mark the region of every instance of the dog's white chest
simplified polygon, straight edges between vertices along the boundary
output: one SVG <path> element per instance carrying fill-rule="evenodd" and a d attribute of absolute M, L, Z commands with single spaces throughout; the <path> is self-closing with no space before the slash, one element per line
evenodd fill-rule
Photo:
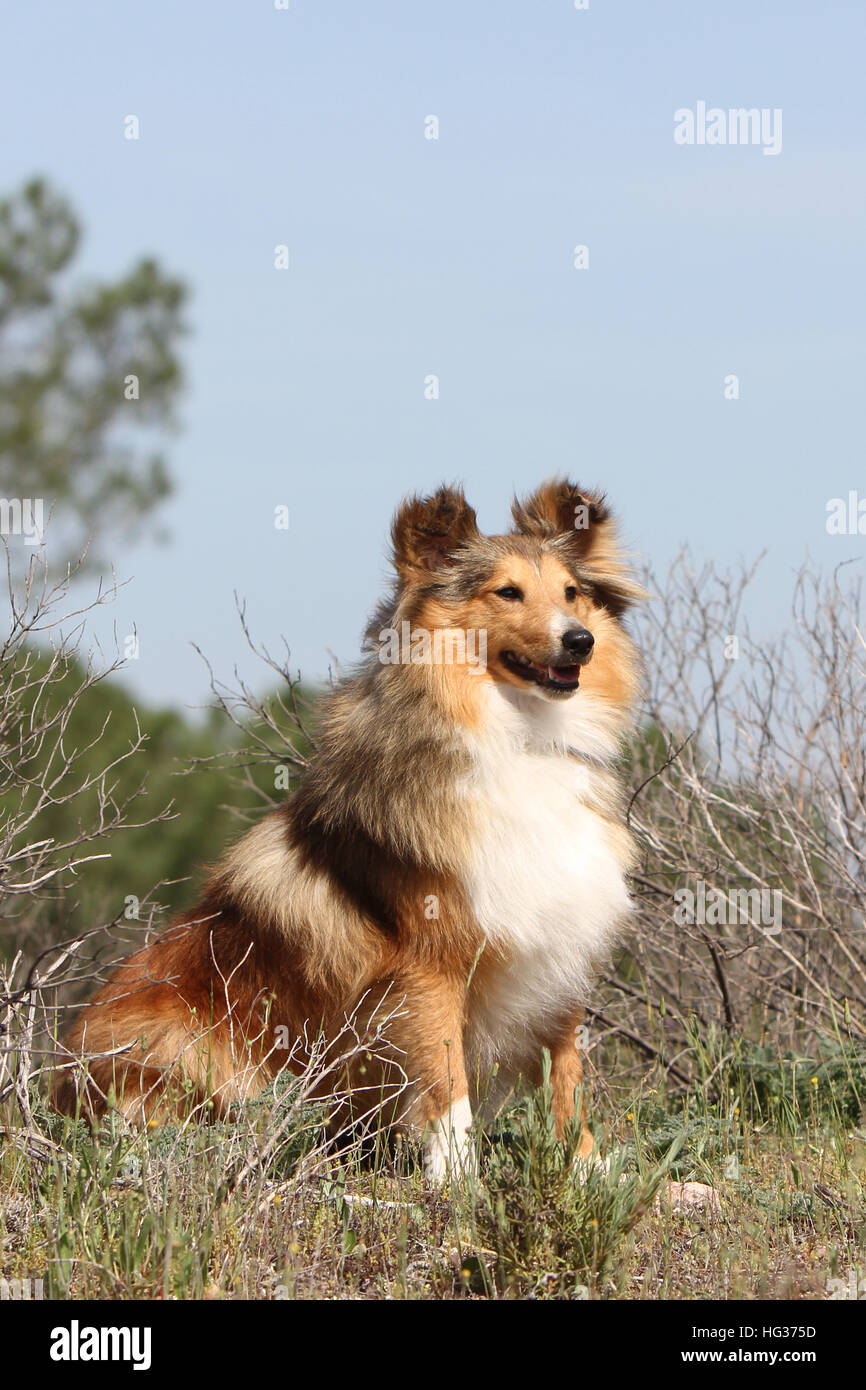
<path fill-rule="evenodd" d="M 629 907 L 622 831 L 587 803 L 594 770 L 550 747 L 535 750 L 495 739 L 479 746 L 472 792 L 476 815 L 476 835 L 465 884 L 477 922 L 504 965 L 484 972 L 485 985 L 476 998 L 474 1028 L 483 1051 L 500 1057 L 524 1055 L 550 1027 L 586 998 L 592 979 Z"/>

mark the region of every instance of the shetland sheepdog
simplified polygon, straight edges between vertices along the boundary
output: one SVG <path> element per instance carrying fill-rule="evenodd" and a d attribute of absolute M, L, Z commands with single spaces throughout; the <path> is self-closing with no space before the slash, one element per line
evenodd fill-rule
<path fill-rule="evenodd" d="M 483 536 L 460 488 L 442 486 L 432 497 L 405 499 L 392 522 L 394 587 L 370 623 L 365 661 L 324 699 L 317 751 L 294 796 L 259 821 L 218 863 L 193 910 L 120 965 L 79 1015 L 66 1041 L 70 1063 L 59 1069 L 52 1097 L 58 1109 L 95 1118 L 112 1107 L 132 1120 L 163 1121 L 193 1103 L 220 1117 L 271 1082 L 282 1069 L 303 1067 L 305 1049 L 284 1040 L 337 1037 L 349 1018 L 367 1026 L 388 999 L 388 1047 L 348 1057 L 344 1093 L 376 1098 L 381 1123 L 411 1126 L 424 1135 L 426 1172 L 435 1181 L 471 1161 L 470 1127 L 478 1100 L 502 1097 L 519 1079 L 537 1084 L 546 1049 L 556 1130 L 579 1126 L 581 1157 L 592 1157 L 594 1140 L 575 1104 L 582 1091 L 581 1027 L 590 988 L 630 912 L 627 875 L 634 856 L 614 763 L 638 696 L 638 659 L 623 616 L 644 593 L 628 571 L 604 496 L 555 479 L 512 507 L 513 529 L 504 535 Z"/>

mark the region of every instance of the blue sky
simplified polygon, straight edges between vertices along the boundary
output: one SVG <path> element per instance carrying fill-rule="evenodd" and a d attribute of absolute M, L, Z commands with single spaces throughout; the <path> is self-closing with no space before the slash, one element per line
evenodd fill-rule
<path fill-rule="evenodd" d="M 385 575 L 385 528 L 402 493 L 462 479 L 486 530 L 504 525 L 510 495 L 557 471 L 606 487 L 630 546 L 663 570 L 683 542 L 722 564 L 769 549 L 748 615 L 754 629 L 776 630 L 787 622 L 791 571 L 807 552 L 825 567 L 864 553 L 866 538 L 827 536 L 826 501 L 866 487 L 863 459 L 864 9 L 857 3 L 592 3 L 581 13 L 567 0 L 408 4 L 254 0 L 18 6 L 4 18 L 2 190 L 40 172 L 70 196 L 86 227 L 79 277 L 120 275 L 139 255 L 152 254 L 192 286 L 183 428 L 167 450 L 178 489 L 163 513 L 171 543 L 115 547 L 117 573 L 131 581 L 96 633 L 139 631 L 141 654 L 126 678 L 147 699 L 194 706 L 207 688 L 195 641 L 225 678 L 236 664 L 256 681 L 234 613 L 233 590 L 246 597 L 253 634 L 274 648 L 283 634 L 305 675 L 324 674 L 330 650 L 349 662 Z M 702 100 L 719 107 L 782 108 L 782 152 L 774 158 L 755 146 L 677 146 L 673 112 Z M 290 270 L 274 270 L 274 246 L 290 247 Z M 574 245 L 589 246 L 589 270 L 573 269 Z M 273 528 L 276 505 L 290 507 L 289 532 Z M 740 399 L 724 400 L 724 377 L 739 376 Z M 138 115 L 140 140 L 124 140 L 123 120 Z M 439 400 L 424 399 L 427 374 L 440 377 Z M 426 116 L 439 118 L 439 140 L 424 139 Z"/>

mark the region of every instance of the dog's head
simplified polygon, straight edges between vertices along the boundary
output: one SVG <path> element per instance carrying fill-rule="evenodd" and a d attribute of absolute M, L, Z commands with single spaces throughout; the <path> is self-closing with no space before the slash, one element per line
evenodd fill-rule
<path fill-rule="evenodd" d="M 634 689 L 634 651 L 621 620 L 628 607 L 645 593 L 630 575 L 617 544 L 611 515 L 603 496 L 556 479 L 513 506 L 514 529 L 505 535 L 485 536 L 478 530 L 475 513 L 457 487 L 441 487 L 432 497 L 407 499 L 397 511 L 392 530 L 394 561 L 398 577 L 397 612 L 419 628 L 472 630 L 485 633 L 486 675 L 495 682 L 533 692 L 547 700 L 566 701 L 584 687 L 621 704 L 632 700 Z"/>

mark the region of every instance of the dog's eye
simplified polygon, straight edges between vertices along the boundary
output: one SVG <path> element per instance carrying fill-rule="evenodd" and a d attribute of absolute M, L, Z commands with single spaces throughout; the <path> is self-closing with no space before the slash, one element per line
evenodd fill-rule
<path fill-rule="evenodd" d="M 568 602 L 572 602 L 578 597 L 578 589 L 573 585 L 568 585 L 565 590 L 565 597 Z"/>
<path fill-rule="evenodd" d="M 515 586 L 505 586 L 495 591 L 496 595 L 507 601 L 512 602 L 522 601 L 523 597 L 522 591 Z"/>

